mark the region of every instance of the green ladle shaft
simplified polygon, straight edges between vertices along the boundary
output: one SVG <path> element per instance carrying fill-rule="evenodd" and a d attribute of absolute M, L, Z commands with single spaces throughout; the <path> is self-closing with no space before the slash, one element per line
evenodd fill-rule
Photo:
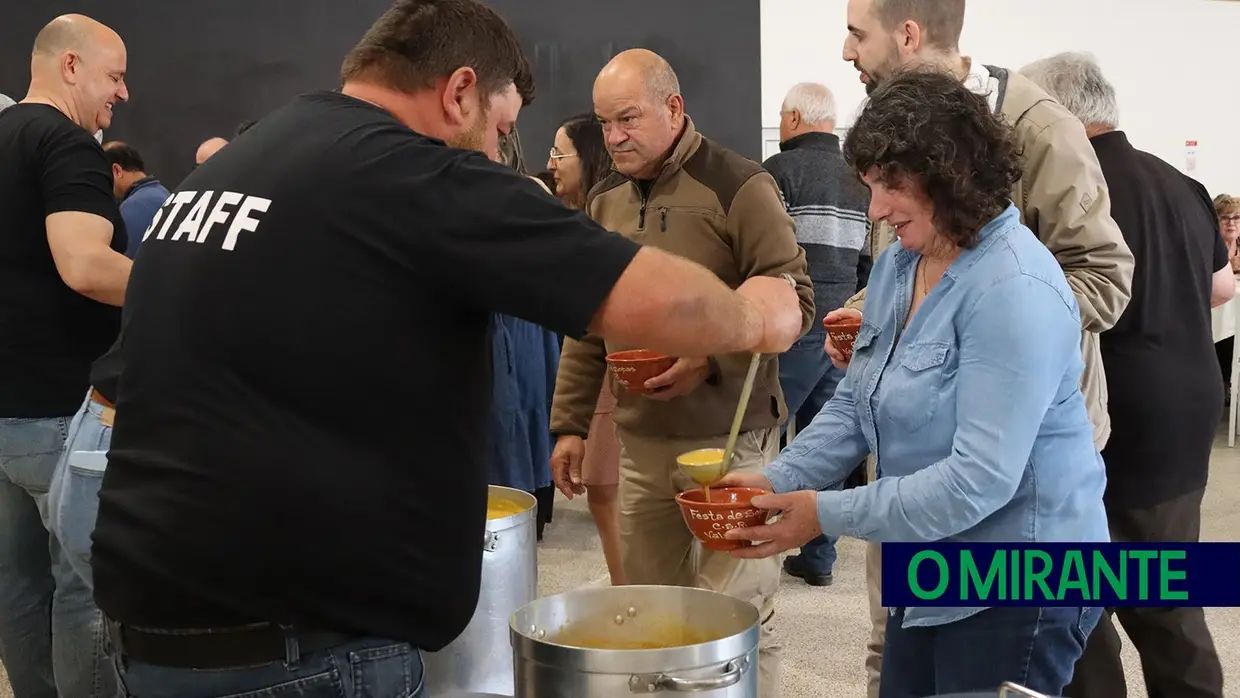
<path fill-rule="evenodd" d="M 726 445 L 722 463 L 720 477 L 724 476 L 729 471 L 734 454 L 736 444 L 747 406 L 751 396 L 761 357 L 759 353 L 754 353 L 743 385 L 737 408 Z"/>

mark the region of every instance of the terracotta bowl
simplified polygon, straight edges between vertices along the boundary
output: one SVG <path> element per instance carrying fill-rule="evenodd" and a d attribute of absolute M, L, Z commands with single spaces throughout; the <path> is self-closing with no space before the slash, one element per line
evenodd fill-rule
<path fill-rule="evenodd" d="M 608 367 L 615 381 L 626 389 L 628 393 L 641 394 L 648 394 L 652 392 L 644 387 L 646 381 L 669 370 L 675 362 L 675 358 L 644 349 L 613 352 L 606 357 Z"/>
<path fill-rule="evenodd" d="M 763 490 L 754 488 L 710 488 L 711 502 L 705 502 L 705 493 L 700 489 L 688 490 L 677 495 L 676 499 L 686 523 L 694 535 L 708 550 L 727 551 L 749 546 L 749 541 L 730 540 L 724 537 L 726 531 L 738 528 L 745 528 L 765 524 L 768 511 L 751 506 L 750 501 L 754 496 L 766 494 Z"/>
<path fill-rule="evenodd" d="M 854 344 L 861 326 L 861 320 L 847 320 L 826 325 L 827 331 L 833 345 L 844 354 L 846 358 L 851 359 Z"/>

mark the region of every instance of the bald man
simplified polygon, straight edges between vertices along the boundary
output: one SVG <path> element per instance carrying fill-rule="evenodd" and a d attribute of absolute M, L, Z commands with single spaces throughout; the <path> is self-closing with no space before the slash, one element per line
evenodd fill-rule
<path fill-rule="evenodd" d="M 226 139 L 219 137 L 213 137 L 203 142 L 198 148 L 195 155 L 195 167 L 200 166 L 228 144 Z"/>
<path fill-rule="evenodd" d="M 603 226 L 644 244 L 672 251 L 704 266 L 733 288 L 751 277 L 789 274 L 795 279 L 806 331 L 814 317 L 813 288 L 806 271 L 806 261 L 774 180 L 761 166 L 702 137 L 685 111 L 677 77 L 667 61 L 648 50 L 627 50 L 603 67 L 593 87 L 594 108 L 617 172 L 594 188 L 587 201 L 587 213 Z M 760 696 L 778 696 L 780 647 L 770 629 L 780 572 L 777 560 L 738 560 L 728 553 L 697 549 L 673 497 L 694 484 L 676 469 L 676 456 L 691 450 L 724 447 L 751 358 L 744 354 L 680 357 L 668 371 L 646 382 L 647 395 L 620 391 L 615 417 L 622 448 L 620 492 L 622 563 L 630 583 L 692 586 L 720 591 L 757 604 L 763 623 L 759 652 Z M 566 339 L 554 396 L 551 428 L 558 438 L 551 462 L 556 484 L 568 497 L 581 492 L 580 471 L 584 445 L 606 370 L 605 355 L 631 347 L 590 335 L 579 341 Z M 779 426 L 787 417 L 776 357 L 763 358 L 744 418 L 732 468 L 739 471 L 760 470 L 779 450 Z"/>
<path fill-rule="evenodd" d="M 63 548 L 43 525 L 49 510 L 48 493 L 67 435 L 72 439 L 80 426 L 71 419 L 88 398 L 92 362 L 105 352 L 118 335 L 120 312 L 131 264 L 124 254 L 128 237 L 112 190 L 111 167 L 93 134 L 111 125 L 113 105 L 127 100 L 125 44 L 113 30 L 81 14 L 54 18 L 36 37 L 31 58 L 31 82 L 24 100 L 0 113 L 0 221 L 5 221 L 0 243 L 0 381 L 0 506 L 5 518 L 0 534 L 0 655 L 17 697 L 113 696 L 117 689 L 112 667 L 100 651 L 100 618 L 86 583 L 65 564 Z"/>

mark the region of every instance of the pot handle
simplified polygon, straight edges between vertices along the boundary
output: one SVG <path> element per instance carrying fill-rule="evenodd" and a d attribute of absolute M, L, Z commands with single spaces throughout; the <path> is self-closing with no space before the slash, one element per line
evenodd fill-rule
<path fill-rule="evenodd" d="M 748 656 L 727 663 L 722 674 L 714 678 L 692 679 L 678 678 L 667 674 L 645 675 L 633 675 L 630 680 L 630 688 L 632 693 L 653 693 L 661 691 L 682 692 L 696 692 L 711 691 L 726 688 L 737 684 L 749 666 Z"/>

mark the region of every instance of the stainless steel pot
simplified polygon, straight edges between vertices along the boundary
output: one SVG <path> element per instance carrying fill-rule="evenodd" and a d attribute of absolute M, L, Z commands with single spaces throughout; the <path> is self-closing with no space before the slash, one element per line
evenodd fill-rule
<path fill-rule="evenodd" d="M 758 698 L 757 648 L 759 637 L 759 614 L 754 605 L 708 590 L 662 586 L 622 586 L 582 589 L 540 599 L 525 606 L 513 615 L 510 629 L 514 658 L 517 698 L 566 698 L 691 695 L 695 698 Z M 642 641 L 673 646 L 645 649 L 596 649 L 579 646 L 629 646 Z M 675 628 L 687 630 L 689 645 L 676 642 Z"/>
<path fill-rule="evenodd" d="M 440 698 L 451 694 L 466 693 L 513 695 L 513 659 L 508 638 L 509 619 L 514 612 L 535 599 L 537 594 L 536 515 L 537 500 L 528 492 L 492 485 L 489 489 L 489 498 L 520 506 L 520 513 L 488 520 L 483 542 L 483 560 L 479 600 L 474 615 L 465 630 L 450 644 L 438 652 L 424 654 L 427 698 Z"/>

